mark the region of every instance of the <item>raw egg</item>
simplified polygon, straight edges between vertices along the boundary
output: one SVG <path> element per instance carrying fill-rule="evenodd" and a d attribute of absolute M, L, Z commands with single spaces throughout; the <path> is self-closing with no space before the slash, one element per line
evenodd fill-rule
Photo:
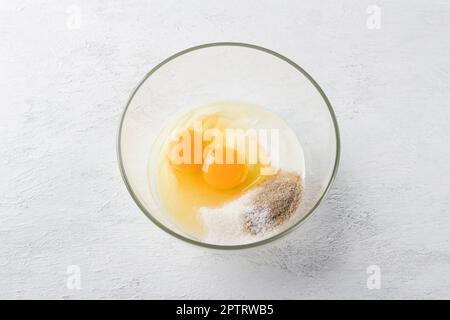
<path fill-rule="evenodd" d="M 284 152 L 291 152 L 296 149 L 291 147 L 291 136 L 285 134 L 285 124 L 276 116 L 268 110 L 250 104 L 227 102 L 218 102 L 194 109 L 181 116 L 164 130 L 155 146 L 160 146 L 152 154 L 157 156 L 149 160 L 150 168 L 149 172 L 152 188 L 156 193 L 162 208 L 182 230 L 197 238 L 201 239 L 206 233 L 205 226 L 199 214 L 199 209 L 203 207 L 212 208 L 218 208 L 229 202 L 242 196 L 268 178 L 263 169 L 276 168 L 271 161 L 271 155 L 266 152 L 267 146 L 262 144 L 256 139 L 259 155 L 256 161 L 252 161 L 247 149 L 241 150 L 238 144 L 229 143 L 223 140 L 228 129 L 244 131 L 275 128 L 280 131 L 281 141 L 285 143 Z"/>
<path fill-rule="evenodd" d="M 225 190 L 234 188 L 243 182 L 247 176 L 248 170 L 248 165 L 245 163 L 238 163 L 239 154 L 235 149 L 225 147 L 222 149 L 221 156 L 223 158 L 218 160 L 214 148 L 212 148 L 207 155 L 202 167 L 202 171 L 203 179 L 211 186 L 215 188 Z"/>

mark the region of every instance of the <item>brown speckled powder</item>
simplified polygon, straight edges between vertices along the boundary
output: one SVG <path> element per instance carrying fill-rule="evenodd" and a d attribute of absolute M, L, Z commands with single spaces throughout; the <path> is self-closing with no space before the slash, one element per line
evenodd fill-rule
<path fill-rule="evenodd" d="M 287 221 L 292 216 L 299 206 L 303 193 L 303 184 L 301 178 L 298 174 L 289 172 L 280 172 L 264 182 L 258 187 L 258 191 L 252 199 L 252 210 L 245 213 L 245 231 L 253 235 L 257 235 L 271 230 L 276 227 L 281 225 Z"/>

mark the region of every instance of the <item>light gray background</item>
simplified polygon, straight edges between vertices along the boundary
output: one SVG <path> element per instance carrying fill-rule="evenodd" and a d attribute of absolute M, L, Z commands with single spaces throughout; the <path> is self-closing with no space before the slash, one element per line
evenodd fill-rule
<path fill-rule="evenodd" d="M 450 92 L 450 5 L 448 1 L 259 1 L 0 1 L 0 298 L 257 298 L 450 298 L 450 149 Z M 288 237 L 268 247 L 225 254 L 192 247 L 170 237 L 148 221 L 132 201 L 121 180 L 116 159 L 116 134 L 120 114 L 132 89 L 151 68 L 173 53 L 198 44 L 219 41 L 239 41 L 261 45 L 281 53 L 304 67 L 321 85 L 335 109 L 341 129 L 342 154 L 339 174 L 324 204 L 306 224 Z M 381 290 L 368 290 L 366 268 L 378 264 L 382 275 Z M 78 265 L 81 271 L 81 290 L 69 290 L 66 285 L 69 265 Z M 381 10 L 381 29 L 368 29 L 366 8 L 375 3 Z M 80 10 L 80 25 L 71 18 Z"/>

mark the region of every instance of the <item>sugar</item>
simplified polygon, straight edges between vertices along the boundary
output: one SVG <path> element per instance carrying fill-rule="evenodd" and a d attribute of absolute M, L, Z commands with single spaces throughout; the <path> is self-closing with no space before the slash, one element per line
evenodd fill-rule
<path fill-rule="evenodd" d="M 211 208 L 203 207 L 198 210 L 207 229 L 207 233 L 204 240 L 209 243 L 220 244 L 239 244 L 253 241 L 245 231 L 245 212 L 252 211 L 252 205 L 251 198 L 255 195 L 256 188 L 243 196 L 226 204 L 220 208 Z"/>
<path fill-rule="evenodd" d="M 199 212 L 207 230 L 205 241 L 210 243 L 219 244 L 242 244 L 256 241 L 267 237 L 276 232 L 277 228 L 285 224 L 292 217 L 299 205 L 303 192 L 303 187 L 301 178 L 298 174 L 282 172 L 270 178 L 255 189 L 251 190 L 241 197 L 224 205 L 220 208 L 210 208 L 204 207 L 200 208 Z"/>

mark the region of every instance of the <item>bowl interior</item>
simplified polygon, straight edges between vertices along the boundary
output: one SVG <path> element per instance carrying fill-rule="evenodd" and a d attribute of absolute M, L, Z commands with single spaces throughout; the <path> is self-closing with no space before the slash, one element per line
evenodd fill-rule
<path fill-rule="evenodd" d="M 313 212 L 327 191 L 335 175 L 339 156 L 339 139 L 336 119 L 327 99 L 320 88 L 305 71 L 288 59 L 272 51 L 251 45 L 234 43 L 217 43 L 192 48 L 179 53 L 165 60 L 151 71 L 136 88 L 129 100 L 123 115 L 119 131 L 118 151 L 121 170 L 126 184 L 133 198 L 145 214 L 160 227 L 175 236 L 191 243 L 216 248 L 231 248 L 248 247 L 268 242 L 286 233 Z M 241 246 L 217 246 L 195 240 L 174 224 L 167 216 L 152 192 L 152 186 L 147 174 L 149 157 L 153 145 L 164 126 L 175 118 L 196 107 L 216 101 L 231 101 L 246 102 L 269 109 L 285 120 L 295 133 L 303 148 L 306 168 L 304 195 L 293 224 L 273 237 L 254 243 Z"/>

